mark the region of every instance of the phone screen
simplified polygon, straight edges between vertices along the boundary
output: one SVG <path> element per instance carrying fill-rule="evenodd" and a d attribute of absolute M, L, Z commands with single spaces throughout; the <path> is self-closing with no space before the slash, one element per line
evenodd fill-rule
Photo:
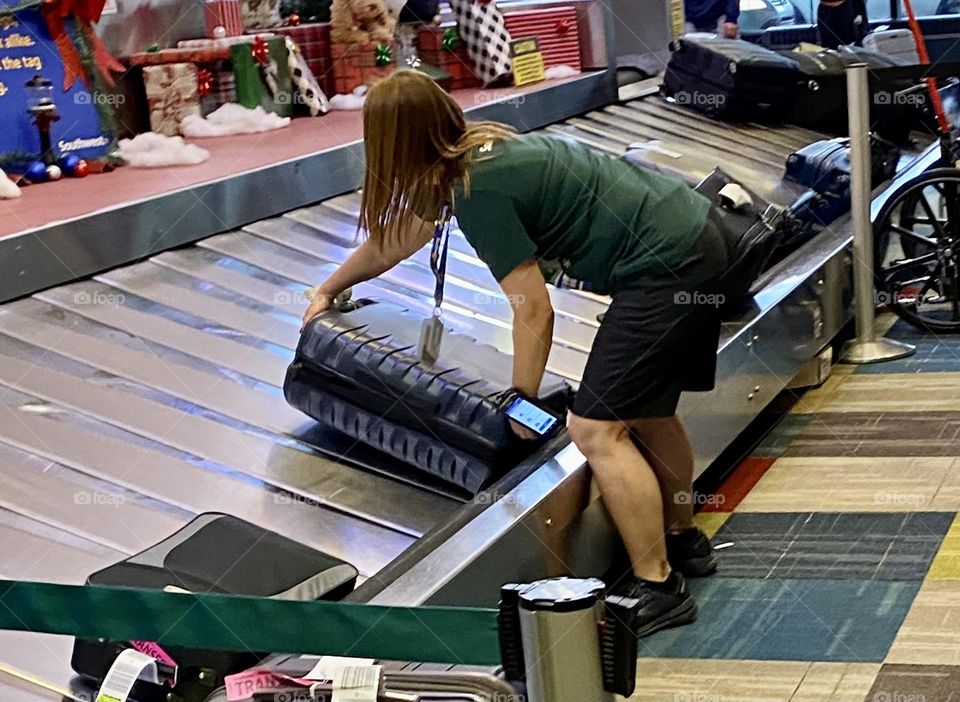
<path fill-rule="evenodd" d="M 517 397 L 510 403 L 505 412 L 507 416 L 542 436 L 547 434 L 556 426 L 558 419 L 554 416 L 521 397 Z"/>

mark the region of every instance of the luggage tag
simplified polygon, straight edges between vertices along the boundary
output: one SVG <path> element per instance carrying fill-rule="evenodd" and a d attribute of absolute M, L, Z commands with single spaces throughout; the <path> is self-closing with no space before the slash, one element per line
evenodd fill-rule
<path fill-rule="evenodd" d="M 164 664 L 149 656 L 132 649 L 125 649 L 113 662 L 97 694 L 96 702 L 127 702 L 134 686 L 138 680 L 143 680 L 159 686 L 170 679 L 176 673 Z"/>
<path fill-rule="evenodd" d="M 422 325 L 418 349 L 418 355 L 420 362 L 427 366 L 432 366 L 438 359 L 444 331 L 444 327 L 441 317 L 441 309 L 446 269 L 449 237 L 449 227 L 452 216 L 452 209 L 449 204 L 444 204 L 436 221 L 430 257 L 430 265 L 436 279 L 435 292 L 434 297 L 435 305 L 432 316 L 425 320 Z"/>

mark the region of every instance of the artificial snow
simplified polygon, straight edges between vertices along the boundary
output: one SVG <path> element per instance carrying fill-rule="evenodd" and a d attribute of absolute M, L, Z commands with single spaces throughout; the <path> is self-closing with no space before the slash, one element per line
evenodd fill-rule
<path fill-rule="evenodd" d="M 0 199 L 13 199 L 21 197 L 21 190 L 0 168 Z"/>
<path fill-rule="evenodd" d="M 240 134 L 261 133 L 289 126 L 291 119 L 265 111 L 260 105 L 251 110 L 235 103 L 226 103 L 205 118 L 198 115 L 188 115 L 181 122 L 180 129 L 185 137 L 215 137 Z"/>
<path fill-rule="evenodd" d="M 581 72 L 570 66 L 561 64 L 547 68 L 545 72 L 545 77 L 547 80 L 567 78 L 581 74 L 579 73 Z"/>
<path fill-rule="evenodd" d="M 120 155 L 127 164 L 136 168 L 149 168 L 182 165 L 194 165 L 207 160 L 210 155 L 208 151 L 195 145 L 186 143 L 181 136 L 172 137 L 156 133 L 150 132 L 138 135 L 132 139 L 124 139 L 119 142 L 119 149 Z"/>
<path fill-rule="evenodd" d="M 329 101 L 331 110 L 361 110 L 365 100 L 365 96 L 368 89 L 366 85 L 360 85 L 351 94 L 338 94 L 331 97 Z"/>

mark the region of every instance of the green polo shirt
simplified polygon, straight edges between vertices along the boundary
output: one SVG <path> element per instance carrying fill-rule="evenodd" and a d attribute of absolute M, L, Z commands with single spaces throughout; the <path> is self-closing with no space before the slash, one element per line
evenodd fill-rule
<path fill-rule="evenodd" d="M 566 138 L 531 133 L 494 143 L 471 168 L 469 197 L 459 187 L 454 208 L 460 226 L 468 240 L 499 282 L 528 258 L 559 262 L 570 277 L 590 283 L 597 292 L 612 293 L 630 286 L 640 275 L 667 271 L 681 260 L 705 227 L 710 202 L 679 181 L 608 156 Z"/>

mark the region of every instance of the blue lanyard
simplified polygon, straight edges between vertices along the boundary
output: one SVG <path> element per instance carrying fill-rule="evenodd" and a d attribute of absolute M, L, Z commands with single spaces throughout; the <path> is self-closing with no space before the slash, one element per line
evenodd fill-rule
<path fill-rule="evenodd" d="M 435 222 L 435 227 L 430 258 L 431 268 L 436 279 L 434 298 L 435 304 L 434 315 L 439 317 L 442 303 L 447 261 L 450 221 L 452 217 L 452 207 L 448 204 L 444 204 L 441 209 L 439 217 Z"/>

